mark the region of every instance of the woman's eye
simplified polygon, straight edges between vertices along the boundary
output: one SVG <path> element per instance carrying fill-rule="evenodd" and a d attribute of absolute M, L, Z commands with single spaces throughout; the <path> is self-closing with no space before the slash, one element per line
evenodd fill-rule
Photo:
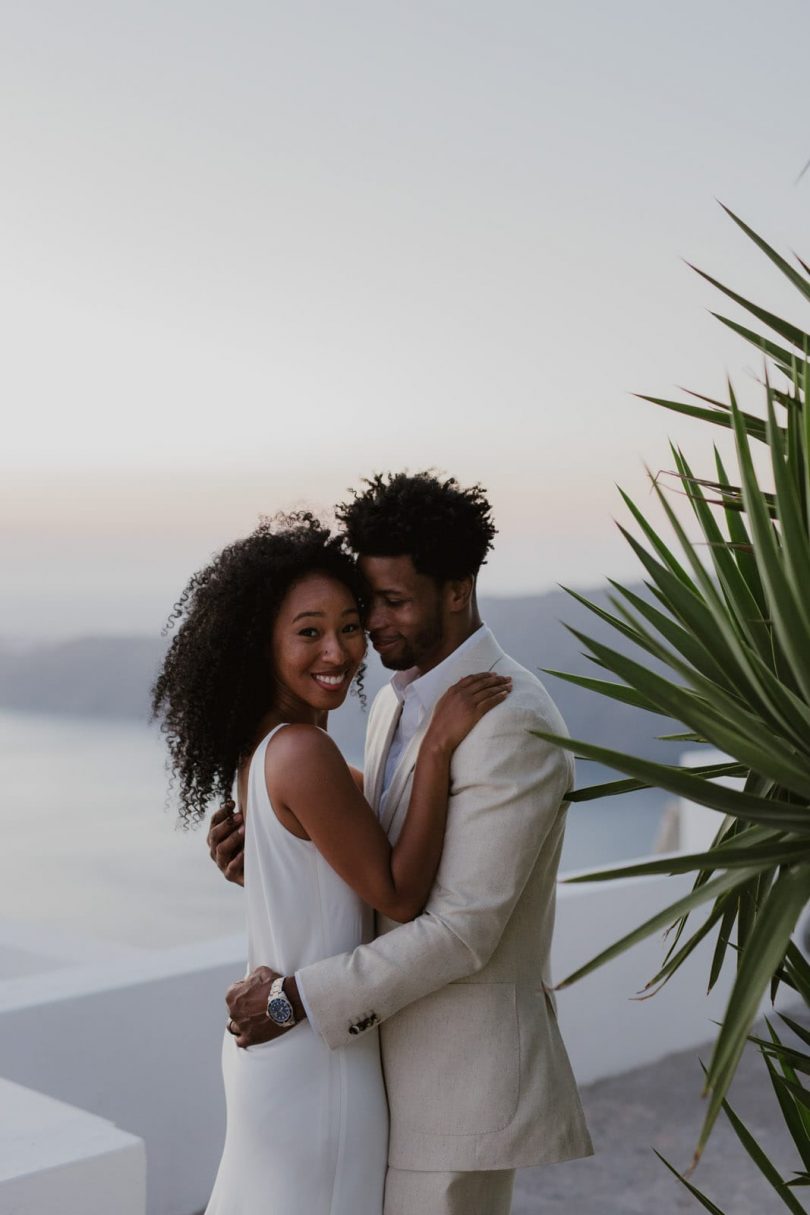
<path fill-rule="evenodd" d="M 316 627 L 310 626 L 304 628 L 300 630 L 298 635 L 309 638 L 315 637 L 318 635 Z"/>
<path fill-rule="evenodd" d="M 350 623 L 345 626 L 343 632 L 353 634 L 360 631 L 361 627 L 358 623 Z"/>

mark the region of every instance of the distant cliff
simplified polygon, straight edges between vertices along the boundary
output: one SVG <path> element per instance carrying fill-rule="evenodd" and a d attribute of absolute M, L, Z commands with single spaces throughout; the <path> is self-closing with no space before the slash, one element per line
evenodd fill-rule
<path fill-rule="evenodd" d="M 148 713 L 149 690 L 167 644 L 161 638 L 119 636 L 115 637 L 88 637 L 24 650 L 0 648 L 0 707 L 63 714 L 145 719 Z"/>
<path fill-rule="evenodd" d="M 678 729 L 675 723 L 587 692 L 540 672 L 545 667 L 599 676 L 599 669 L 581 655 L 578 641 L 561 625 L 563 620 L 621 650 L 630 648 L 597 618 L 564 593 L 557 591 L 540 596 L 482 599 L 482 615 L 502 645 L 516 660 L 542 677 L 563 712 L 572 735 L 618 749 L 627 749 L 648 757 L 669 758 L 672 745 L 657 742 L 655 736 Z M 20 651 L 0 648 L 0 708 L 88 716 L 145 719 L 148 713 L 149 690 L 168 642 L 156 637 L 91 637 Z M 335 715 L 330 728 L 347 754 L 360 756 L 366 719 L 356 698 L 350 696 L 346 708 Z M 369 700 L 387 677 L 374 655 L 370 654 L 366 682 Z M 607 606 L 605 590 L 588 593 L 595 602 Z"/>

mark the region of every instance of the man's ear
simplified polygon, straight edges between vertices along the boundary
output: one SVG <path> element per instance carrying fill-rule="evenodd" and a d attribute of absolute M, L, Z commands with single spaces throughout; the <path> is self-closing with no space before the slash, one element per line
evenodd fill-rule
<path fill-rule="evenodd" d="M 449 611 L 456 613 L 466 610 L 470 603 L 475 589 L 475 580 L 471 575 L 460 579 L 450 579 L 446 584 L 446 601 Z"/>

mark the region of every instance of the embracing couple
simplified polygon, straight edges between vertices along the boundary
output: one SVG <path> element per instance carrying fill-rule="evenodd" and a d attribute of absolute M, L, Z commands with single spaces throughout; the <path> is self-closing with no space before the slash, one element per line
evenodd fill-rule
<path fill-rule="evenodd" d="M 334 534 L 306 513 L 264 522 L 252 535 L 231 545 L 190 581 L 172 616 L 180 623 L 154 690 L 154 710 L 162 717 L 184 817 L 200 819 L 213 796 L 237 801 L 213 816 L 208 845 L 221 869 L 246 887 L 250 973 L 230 988 L 223 1060 L 228 1116 L 225 1148 L 207 1215 L 508 1215 L 515 1168 L 590 1155 L 590 1139 L 556 1019 L 549 969 L 555 887 L 573 766 L 567 753 L 532 732 L 564 733 L 562 718 L 540 682 L 505 654 L 478 614 L 475 579 L 496 534 L 484 492 L 426 474 L 376 476 L 336 511 L 343 532 Z M 349 767 L 326 732 L 327 716 L 361 680 L 367 636 L 393 675 L 369 711 L 364 774 Z"/>

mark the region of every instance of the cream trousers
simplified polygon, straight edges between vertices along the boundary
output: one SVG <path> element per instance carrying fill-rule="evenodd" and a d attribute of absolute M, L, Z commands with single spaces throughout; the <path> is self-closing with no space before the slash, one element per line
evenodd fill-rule
<path fill-rule="evenodd" d="M 515 1170 L 504 1170 L 473 1172 L 426 1172 L 389 1168 L 386 1177 L 384 1215 L 510 1215 Z"/>

